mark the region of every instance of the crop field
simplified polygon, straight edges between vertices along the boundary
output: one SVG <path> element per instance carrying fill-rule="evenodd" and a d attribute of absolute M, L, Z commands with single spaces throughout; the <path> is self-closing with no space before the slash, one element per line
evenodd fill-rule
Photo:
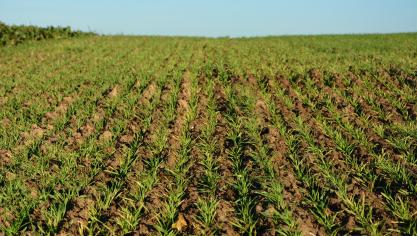
<path fill-rule="evenodd" d="M 235 235 L 417 235 L 417 33 L 384 35 L 296 36 L 232 39 L 224 38 L 99 36 L 26 42 L 19 45 L 0 48 L 0 235 Z"/>

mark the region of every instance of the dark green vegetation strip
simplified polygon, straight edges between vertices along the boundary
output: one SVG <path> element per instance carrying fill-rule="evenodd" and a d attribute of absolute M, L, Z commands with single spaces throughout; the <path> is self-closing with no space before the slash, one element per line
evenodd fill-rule
<path fill-rule="evenodd" d="M 54 26 L 46 27 L 28 26 L 20 25 L 22 26 L 11 25 L 7 25 L 1 22 L 0 23 L 0 46 L 13 45 L 17 45 L 29 41 L 37 41 L 49 39 L 65 38 L 69 38 L 89 35 L 90 36 L 95 34 L 93 33 L 87 33 L 79 31 L 75 31 L 68 27 L 52 27 Z"/>
<path fill-rule="evenodd" d="M 225 39 L 142 37 L 86 37 L 38 42 L 0 49 L 0 231 L 6 234 L 111 234 L 216 235 L 220 234 L 297 235 L 358 234 L 372 235 L 393 234 L 416 235 L 417 228 L 417 34 L 391 35 L 276 37 L 237 39 Z"/>

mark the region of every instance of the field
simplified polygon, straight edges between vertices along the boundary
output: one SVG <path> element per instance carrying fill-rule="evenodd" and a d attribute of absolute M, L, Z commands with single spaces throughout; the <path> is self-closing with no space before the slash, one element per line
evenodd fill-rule
<path fill-rule="evenodd" d="M 378 235 L 417 235 L 417 34 L 385 35 L 295 36 L 233 39 L 223 38 L 99 36 L 29 42 L 16 46 L 0 48 L 0 229 L 3 234 L 120 235 L 338 235 L 351 234 Z"/>

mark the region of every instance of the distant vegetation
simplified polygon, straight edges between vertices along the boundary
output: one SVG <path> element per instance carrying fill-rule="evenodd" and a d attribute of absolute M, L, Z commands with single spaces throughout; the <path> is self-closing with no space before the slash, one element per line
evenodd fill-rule
<path fill-rule="evenodd" d="M 21 44 L 26 41 L 33 40 L 40 40 L 56 38 L 64 38 L 77 37 L 83 35 L 92 35 L 95 33 L 88 32 L 74 31 L 69 27 L 55 27 L 51 26 L 47 27 L 27 26 L 6 25 L 6 24 L 0 21 L 0 46 L 13 45 Z"/>

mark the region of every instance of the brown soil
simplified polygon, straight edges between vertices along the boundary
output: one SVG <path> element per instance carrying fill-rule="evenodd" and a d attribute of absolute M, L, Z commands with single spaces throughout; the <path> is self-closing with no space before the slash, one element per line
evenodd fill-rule
<path fill-rule="evenodd" d="M 169 129 L 169 132 L 166 155 L 166 161 L 161 163 L 161 168 L 166 170 L 172 168 L 176 165 L 177 153 L 180 147 L 178 140 L 180 133 L 184 128 L 187 110 L 188 110 L 188 101 L 191 96 L 191 83 L 189 71 L 186 71 L 183 76 L 177 103 L 176 112 L 176 117 L 172 125 Z M 164 210 L 162 208 L 165 203 L 165 197 L 167 196 L 169 189 L 173 188 L 173 178 L 167 171 L 162 171 L 158 173 L 159 181 L 153 189 L 148 193 L 148 197 L 145 201 L 145 214 L 141 219 L 139 228 L 146 229 L 146 232 L 152 232 L 149 234 L 156 234 L 156 229 L 152 226 L 156 225 L 157 215 Z M 166 99 L 162 94 L 162 100 Z M 186 215 L 184 220 L 187 220 Z"/>
<path fill-rule="evenodd" d="M 64 97 L 60 104 L 56 107 L 54 111 L 46 113 L 44 119 L 48 121 L 49 124 L 52 124 L 54 120 L 66 113 L 67 110 L 71 103 L 73 103 L 74 99 L 71 97 Z"/>
<path fill-rule="evenodd" d="M 201 225 L 197 219 L 199 212 L 196 205 L 197 201 L 201 196 L 201 194 L 198 190 L 200 186 L 202 179 L 204 175 L 204 167 L 198 163 L 204 158 L 204 154 L 199 150 L 199 137 L 204 126 L 207 122 L 207 99 L 206 95 L 199 91 L 198 96 L 197 118 L 190 123 L 189 127 L 192 139 L 196 139 L 196 143 L 193 145 L 190 156 L 193 157 L 191 161 L 192 163 L 191 167 L 187 175 L 191 178 L 186 191 L 184 199 L 179 208 L 179 214 L 183 216 L 187 223 L 186 231 L 182 230 L 178 230 L 178 232 L 186 233 L 192 235 L 199 235 L 202 231 Z M 198 86 L 202 89 L 204 87 L 206 82 L 205 78 L 200 78 Z"/>
<path fill-rule="evenodd" d="M 2 167 L 6 166 L 10 164 L 12 159 L 12 153 L 10 151 L 6 150 L 4 150 L 0 149 L 0 167 Z"/>
<path fill-rule="evenodd" d="M 176 111 L 177 117 L 172 128 L 170 132 L 170 137 L 169 135 L 168 143 L 170 147 L 168 154 L 166 166 L 168 168 L 172 168 L 175 166 L 177 157 L 176 156 L 180 147 L 179 145 L 178 139 L 185 123 L 186 119 L 186 115 L 189 108 L 188 102 L 191 97 L 191 86 L 190 75 L 188 71 L 183 75 L 183 80 L 181 84 L 181 88 L 180 93 L 178 99 L 177 107 Z"/>
<path fill-rule="evenodd" d="M 217 209 L 217 221 L 219 231 L 225 233 L 237 234 L 230 223 L 236 218 L 235 213 L 231 204 L 236 198 L 236 193 L 229 187 L 234 182 L 233 177 L 232 164 L 227 155 L 226 150 L 229 146 L 226 138 L 229 128 L 226 120 L 222 113 L 227 112 L 228 106 L 225 92 L 220 83 L 216 83 L 215 90 L 215 97 L 218 111 L 217 124 L 214 136 L 220 146 L 217 155 L 217 160 L 221 177 L 218 183 L 217 192 L 216 194 L 220 201 L 219 206 Z M 229 218 L 229 221 L 224 220 Z"/>
<path fill-rule="evenodd" d="M 3 118 L 0 123 L 1 123 L 2 126 L 6 128 L 8 128 L 9 127 L 11 123 L 10 119 L 6 118 Z"/>
<path fill-rule="evenodd" d="M 323 235 L 324 233 L 317 224 L 315 220 L 303 205 L 303 194 L 306 190 L 302 187 L 296 178 L 291 165 L 287 160 L 286 157 L 289 148 L 286 145 L 284 137 L 281 136 L 278 130 L 271 122 L 272 117 L 264 101 L 258 92 L 259 90 L 257 84 L 252 83 L 252 91 L 258 99 L 255 106 L 255 113 L 259 122 L 263 128 L 261 135 L 263 136 L 264 142 L 268 144 L 272 156 L 272 163 L 273 163 L 277 181 L 284 186 L 284 192 L 283 190 L 284 199 L 291 211 L 298 224 L 299 229 L 303 235 Z M 272 92 L 275 88 L 277 84 L 273 81 L 268 81 L 269 88 Z M 269 228 L 273 228 L 272 226 L 266 227 Z M 265 209 L 271 209 L 271 205 L 270 207 Z"/>
<path fill-rule="evenodd" d="M 280 51 L 280 45 L 256 44 L 250 39 L 235 40 L 220 39 L 214 44 L 203 38 L 193 40 L 186 38 L 172 38 L 162 45 L 160 38 L 137 38 L 137 44 L 127 50 L 127 39 L 117 39 L 118 49 L 105 40 L 101 58 L 94 54 L 86 60 L 80 60 L 79 52 L 97 49 L 85 47 L 91 42 L 100 43 L 95 36 L 77 47 L 66 41 L 55 49 L 31 48 L 30 57 L 8 55 L 0 60 L 0 73 L 5 78 L 12 78 L 5 89 L 1 88 L 0 107 L 19 105 L 22 109 L 0 120 L 4 137 L 9 129 L 19 133 L 10 137 L 0 151 L 0 186 L 4 187 L 2 197 L 11 201 L 0 206 L 0 229 L 20 223 L 19 234 L 36 235 L 47 229 L 46 211 L 53 211 L 61 196 L 71 197 L 65 209 L 64 217 L 58 225 L 58 235 L 88 234 L 82 228 L 90 227 L 93 234 L 123 235 L 123 227 L 118 224 L 128 209 L 130 213 L 140 209 L 140 216 L 129 235 L 159 235 L 156 225 L 161 218 L 167 230 L 179 235 L 241 235 L 245 231 L 237 225 L 242 221 L 242 199 L 251 199 L 249 214 L 256 221 L 253 235 L 278 235 L 280 230 L 290 229 L 277 213 L 289 212 L 296 223 L 295 229 L 302 235 L 351 235 L 370 234 L 369 226 L 351 211 L 352 207 L 340 195 L 339 187 L 331 176 L 341 181 L 348 197 L 360 205 L 363 198 L 367 213 L 372 208 L 372 221 L 379 224 L 376 229 L 381 234 L 406 235 L 405 230 L 415 231 L 417 213 L 417 165 L 413 159 L 417 154 L 417 142 L 414 130 L 417 120 L 417 101 L 412 94 L 417 93 L 417 73 L 410 63 L 403 65 L 383 57 L 387 52 L 366 50 L 353 55 L 348 48 L 325 48 L 318 42 L 300 47 L 302 42 L 279 40 L 287 50 Z M 214 134 L 209 139 L 215 141 L 214 154 L 216 170 L 220 177 L 211 193 L 206 184 L 206 168 L 201 162 L 205 160 L 203 131 L 208 121 L 208 94 L 203 93 L 209 82 L 215 82 L 216 122 Z M 170 205 L 168 196 L 177 188 L 173 170 L 179 165 L 181 145 L 179 139 L 184 131 L 192 138 L 186 167 L 186 186 L 177 205 Z M 218 202 L 213 226 L 206 228 L 200 221 L 199 200 L 213 198 Z M 260 193 L 276 182 L 282 185 L 283 205 L 277 204 Z M 191 73 L 198 75 L 197 119 L 187 122 L 193 96 Z M 116 183 L 122 186 L 106 208 L 100 208 L 105 191 Z M 231 154 L 235 144 L 231 138 L 236 128 L 243 137 L 237 161 Z M 250 183 L 246 192 L 239 192 L 240 174 L 242 170 Z M 329 230 L 318 215 L 335 216 L 335 227 Z M 352 147 L 351 155 L 342 150 L 332 130 Z M 142 188 L 148 177 L 153 177 L 152 161 L 157 161 L 156 176 L 149 189 Z M 379 159 L 398 166 L 400 176 L 385 169 Z M 408 211 L 411 219 L 405 222 L 391 207 Z M 171 104 L 171 93 L 177 90 L 177 79 L 181 79 L 177 101 Z M 175 115 L 167 122 L 166 107 L 174 105 Z M 164 213 L 168 205 L 175 214 L 166 223 Z M 404 63 L 417 57 L 417 52 L 404 53 Z M 80 98 L 87 103 L 88 109 L 74 110 L 73 106 L 81 104 Z M 384 196 L 389 196 L 404 206 L 392 206 Z M 365 61 L 348 67 L 349 57 Z M 272 168 L 262 160 L 258 156 L 270 158 Z M 36 83 L 46 80 L 45 84 L 26 85 L 29 79 Z M 237 129 L 233 124 L 237 119 L 244 122 Z M 76 75 L 84 73 L 91 75 L 89 79 Z M 407 138 L 407 144 L 398 145 L 402 138 Z M 35 115 L 42 109 L 47 109 L 45 114 Z M 315 68 L 303 70 L 307 63 Z M 228 91 L 236 98 L 229 101 Z M 116 83 L 105 89 L 102 85 Z M 100 94 L 92 89 L 106 90 Z M 325 52 L 334 54 L 326 59 Z M 250 128 L 257 129 L 253 137 Z M 257 121 L 256 127 L 247 122 Z M 368 141 L 362 143 L 361 134 Z M 255 155 L 265 150 L 266 155 Z M 127 162 L 127 173 L 122 169 Z M 27 123 L 29 118 L 37 122 Z M 282 55 L 271 57 L 275 52 Z M 357 168 L 356 162 L 365 169 Z M 125 52 L 114 54 L 124 48 Z M 329 232 L 336 228 L 341 231 Z"/>
<path fill-rule="evenodd" d="M 147 161 L 154 157 L 151 148 L 155 139 L 154 133 L 161 124 L 159 121 L 162 117 L 164 101 L 160 104 L 158 104 L 152 115 L 152 122 L 145 135 L 143 138 L 143 145 L 140 145 L 136 153 L 137 159 L 131 168 L 131 173 L 125 180 L 125 186 L 122 190 L 119 197 L 113 201 L 108 209 L 101 213 L 101 218 L 108 219 L 103 224 L 110 225 L 116 229 L 119 227 L 115 221 L 121 214 L 122 207 L 127 207 L 124 198 L 128 198 L 130 194 L 136 190 L 138 181 L 145 170 L 146 162 Z M 134 141 L 134 134 L 139 132 L 141 130 L 140 125 L 141 127 L 140 121 L 134 119 L 129 123 L 127 132 L 119 138 L 119 143 L 115 146 L 125 147 Z M 139 107 L 149 104 L 159 88 L 156 85 L 156 83 L 151 83 L 141 97 L 138 102 Z M 149 230 L 147 224 L 141 223 L 139 227 L 139 231 L 135 233 L 144 234 L 149 234 Z M 169 93 L 170 89 L 162 91 L 161 96 Z M 146 210 L 154 206 L 155 205 L 150 205 L 145 208 Z M 134 207 L 140 207 L 141 203 L 137 203 Z M 113 167 L 117 169 L 117 166 Z"/>
<path fill-rule="evenodd" d="M 113 98 L 118 96 L 120 89 L 121 88 L 117 85 L 111 89 L 108 95 L 109 98 Z"/>
<path fill-rule="evenodd" d="M 126 146 L 119 138 L 114 145 L 115 146 L 106 147 L 104 151 L 108 153 L 110 157 L 104 161 L 102 169 L 90 182 L 91 183 L 82 189 L 79 196 L 70 201 L 70 206 L 65 215 L 65 218 L 60 228 L 60 233 L 77 234 L 79 229 L 87 224 L 91 213 L 90 210 L 96 207 L 96 203 L 100 195 L 100 188 L 106 184 L 110 184 L 113 178 L 110 171 L 118 169 L 123 161 L 123 159 L 128 148 Z M 93 120 L 97 120 L 104 116 L 104 112 L 99 108 L 97 112 L 92 117 L 92 122 L 89 121 L 80 129 L 81 139 L 88 137 L 95 130 L 90 127 Z M 99 140 L 105 143 L 109 141 L 114 137 L 110 129 L 114 121 L 111 117 L 103 131 L 99 136 Z M 120 137 L 128 137 L 133 135 L 133 131 L 139 131 L 131 129 L 137 127 L 136 120 L 133 120 L 127 125 L 128 129 Z M 143 93 L 147 93 L 147 96 L 152 97 L 152 94 L 149 93 L 151 86 L 148 86 Z M 117 90 L 117 86 L 111 90 Z"/>
<path fill-rule="evenodd" d="M 332 155 L 329 156 L 334 164 L 339 173 L 345 173 L 341 175 L 347 182 L 349 194 L 358 198 L 359 199 L 364 195 L 367 203 L 373 208 L 375 214 L 379 216 L 379 219 L 383 221 L 385 225 L 380 226 L 389 228 L 393 226 L 392 223 L 394 220 L 390 214 L 388 214 L 382 196 L 375 193 L 371 192 L 366 188 L 355 181 L 350 175 L 349 167 L 345 164 L 343 160 L 344 158 L 342 154 L 332 150 Z M 289 95 L 295 103 L 297 108 L 302 115 L 305 116 L 309 124 L 312 129 L 314 135 L 320 146 L 325 147 L 335 148 L 334 141 L 322 134 L 320 130 L 316 130 L 317 125 L 313 120 L 315 119 L 310 115 L 315 113 L 308 108 L 304 108 L 300 103 L 297 96 L 293 96 Z M 371 155 L 365 154 L 368 159 Z M 342 105 L 341 104 L 343 100 L 336 104 Z M 351 225 L 352 220 L 348 221 Z M 345 133 L 342 134 L 346 137 Z M 288 89 L 292 89 L 289 86 Z"/>

